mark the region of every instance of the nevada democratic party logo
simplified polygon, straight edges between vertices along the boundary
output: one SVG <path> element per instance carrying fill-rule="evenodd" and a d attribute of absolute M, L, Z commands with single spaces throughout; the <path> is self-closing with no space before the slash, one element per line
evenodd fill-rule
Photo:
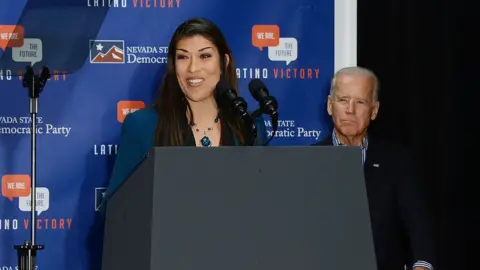
<path fill-rule="evenodd" d="M 30 116 L 23 116 L 19 117 L 13 116 L 4 116 L 0 115 L 0 135 L 12 135 L 16 136 L 21 135 L 28 135 L 33 133 L 31 126 L 32 120 Z M 54 125 L 56 124 L 46 122 L 40 115 L 36 117 L 37 124 L 35 132 L 41 135 L 57 135 L 62 136 L 66 138 L 71 134 L 72 128 L 68 126 Z"/>
<path fill-rule="evenodd" d="M 24 36 L 25 28 L 21 25 L 0 25 L 0 47 L 4 52 L 8 48 L 12 48 L 12 60 L 16 62 L 27 63 L 32 67 L 37 63 L 43 61 L 43 44 L 41 39 L 35 38 L 25 38 Z M 0 80 L 11 80 L 13 76 L 17 76 L 21 82 L 23 78 L 23 70 L 17 71 L 17 74 L 12 74 L 12 70 L 9 69 L 5 70 L 0 70 Z M 66 80 L 66 72 L 62 72 L 55 70 L 51 71 L 53 77 L 48 80 Z M 39 72 L 42 70 L 37 70 L 35 71 Z"/>
<path fill-rule="evenodd" d="M 90 54 L 90 63 L 95 64 L 166 64 L 167 60 L 168 47 L 164 46 L 125 46 L 124 40 L 89 40 Z"/>
<path fill-rule="evenodd" d="M 1 188 L 2 196 L 14 203 L 14 198 L 18 198 L 18 210 L 25 212 L 31 212 L 31 179 L 29 175 L 15 174 L 10 174 L 8 175 L 3 175 Z M 50 217 L 42 219 L 41 214 L 50 209 L 50 192 L 48 188 L 44 187 L 36 187 L 36 205 L 35 210 L 38 216 L 36 226 L 38 230 L 61 230 L 70 229 L 72 224 L 72 218 L 54 218 Z M 31 224 L 29 219 L 24 219 L 22 225 L 17 218 L 12 219 L 0 218 L 0 230 L 16 230 L 23 225 L 24 229 L 27 230 Z"/>

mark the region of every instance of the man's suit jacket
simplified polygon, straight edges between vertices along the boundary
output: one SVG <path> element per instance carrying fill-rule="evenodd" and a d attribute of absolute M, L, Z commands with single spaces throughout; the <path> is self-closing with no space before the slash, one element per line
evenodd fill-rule
<path fill-rule="evenodd" d="M 424 203 L 424 199 L 417 188 L 412 168 L 407 155 L 403 149 L 387 143 L 369 135 L 367 152 L 364 166 L 364 170 L 372 230 L 378 270 L 403 270 L 406 264 L 409 270 L 414 263 L 420 260 L 435 265 L 434 258 L 432 231 L 432 223 Z M 324 140 L 314 145 L 320 146 L 334 145 L 331 135 Z"/>
<path fill-rule="evenodd" d="M 140 163 L 146 158 L 148 153 L 154 145 L 155 130 L 157 125 L 158 115 L 157 111 L 153 108 L 147 108 L 128 114 L 122 124 L 119 147 L 114 166 L 105 195 L 104 195 L 99 211 L 104 212 L 106 204 L 109 199 L 135 170 Z M 257 129 L 257 137 L 254 145 L 262 146 L 267 139 L 266 127 L 262 115 L 254 119 Z M 233 135 L 233 145 L 239 145 L 238 138 Z"/>

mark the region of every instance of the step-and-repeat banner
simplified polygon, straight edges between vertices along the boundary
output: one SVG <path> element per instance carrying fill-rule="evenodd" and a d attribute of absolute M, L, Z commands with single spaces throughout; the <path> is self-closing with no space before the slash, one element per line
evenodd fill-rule
<path fill-rule="evenodd" d="M 271 145 L 307 145 L 322 139 L 329 133 L 331 126 L 325 107 L 331 77 L 339 67 L 355 64 L 355 2 L 346 0 L 266 0 L 262 1 L 188 0 L 51 0 L 34 1 L 17 0 L 13 1 L 0 1 L 0 175 L 1 181 L 0 214 L 0 270 L 17 269 L 17 257 L 13 246 L 29 239 L 30 227 L 35 226 L 37 230 L 37 243 L 47 246 L 37 256 L 38 270 L 87 270 L 100 269 L 102 248 L 103 225 L 98 206 L 108 181 L 118 147 L 121 124 L 126 114 L 142 108 L 152 102 L 166 66 L 168 44 L 175 29 L 181 22 L 192 17 L 204 17 L 213 21 L 223 30 L 236 61 L 241 94 L 253 109 L 259 106 L 250 95 L 247 86 L 251 79 L 260 78 L 278 100 L 280 115 L 279 129 Z M 30 146 L 31 122 L 27 89 L 22 86 L 26 65 L 33 65 L 35 72 L 40 73 L 43 64 L 49 66 L 52 75 L 40 97 L 37 121 L 37 222 L 30 221 Z M 265 118 L 267 127 L 271 130 L 269 118 Z"/>

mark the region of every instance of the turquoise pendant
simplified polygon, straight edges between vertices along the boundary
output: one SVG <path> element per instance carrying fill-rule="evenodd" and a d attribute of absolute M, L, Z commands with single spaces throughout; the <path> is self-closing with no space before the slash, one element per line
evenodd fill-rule
<path fill-rule="evenodd" d="M 210 137 L 205 136 L 204 135 L 200 141 L 202 146 L 205 147 L 209 147 L 211 146 L 211 142 L 209 138 Z"/>

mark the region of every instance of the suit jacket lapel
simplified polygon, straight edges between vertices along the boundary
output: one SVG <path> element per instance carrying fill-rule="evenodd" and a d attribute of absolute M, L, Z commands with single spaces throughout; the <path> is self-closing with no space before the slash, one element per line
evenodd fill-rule
<path fill-rule="evenodd" d="M 368 147 L 366 153 L 366 159 L 364 165 L 365 178 L 372 174 L 369 173 L 375 171 L 373 170 L 378 170 L 382 164 L 380 158 L 379 154 L 382 150 L 380 145 L 378 143 L 373 137 L 369 135 L 369 142 Z"/>
<path fill-rule="evenodd" d="M 332 146 L 333 144 L 333 140 L 332 135 L 330 132 L 329 134 L 325 139 L 318 142 L 312 145 L 315 146 Z"/>
<path fill-rule="evenodd" d="M 373 169 L 375 169 L 381 165 L 379 160 L 378 157 L 379 150 L 381 150 L 378 145 L 374 138 L 373 138 L 369 134 L 368 141 L 369 141 L 367 150 L 366 155 L 366 159 L 364 165 L 364 171 L 366 175 L 364 176 L 367 176 L 368 172 Z M 325 139 L 319 142 L 314 144 L 316 146 L 328 146 L 333 145 L 333 139 L 331 133 L 325 138 Z"/>

